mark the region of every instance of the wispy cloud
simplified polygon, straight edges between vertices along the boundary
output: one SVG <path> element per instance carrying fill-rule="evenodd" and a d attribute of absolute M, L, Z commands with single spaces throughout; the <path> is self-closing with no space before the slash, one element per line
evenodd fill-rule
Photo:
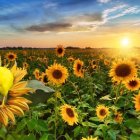
<path fill-rule="evenodd" d="M 45 23 L 47 24 L 34 25 L 27 28 L 25 29 L 28 31 L 36 31 L 40 32 L 51 31 L 61 31 L 69 28 L 72 27 L 72 24 L 68 23 Z"/>
<path fill-rule="evenodd" d="M 112 0 L 97 0 L 98 2 L 103 3 L 107 3 L 111 1 Z"/>

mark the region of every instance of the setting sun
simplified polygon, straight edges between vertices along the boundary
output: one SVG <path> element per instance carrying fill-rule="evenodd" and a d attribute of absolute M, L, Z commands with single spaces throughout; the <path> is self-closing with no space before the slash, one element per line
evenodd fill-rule
<path fill-rule="evenodd" d="M 129 38 L 128 37 L 124 37 L 126 38 L 121 39 L 121 46 L 124 47 L 130 47 L 130 45 L 131 43 Z"/>

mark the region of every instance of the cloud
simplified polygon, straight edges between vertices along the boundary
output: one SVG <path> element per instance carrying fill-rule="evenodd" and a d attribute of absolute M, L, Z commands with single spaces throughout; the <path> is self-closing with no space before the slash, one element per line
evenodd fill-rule
<path fill-rule="evenodd" d="M 111 1 L 112 0 L 97 0 L 98 2 L 103 3 L 107 3 Z"/>
<path fill-rule="evenodd" d="M 68 29 L 72 27 L 72 24 L 68 23 L 63 23 L 59 22 L 61 23 L 49 23 L 37 25 L 33 25 L 29 27 L 26 28 L 27 31 L 35 31 L 39 32 L 52 31 L 60 31 Z"/>

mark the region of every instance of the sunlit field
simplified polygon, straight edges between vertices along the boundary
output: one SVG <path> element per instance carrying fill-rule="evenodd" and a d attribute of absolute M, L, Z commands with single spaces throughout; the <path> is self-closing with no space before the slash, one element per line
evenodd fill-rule
<path fill-rule="evenodd" d="M 1 59 L 0 64 L 1 64 L 0 71 L 0 91 L 1 95 L 0 97 L 1 101 L 0 110 L 0 123 L 1 127 L 0 132 L 0 139 L 5 140 L 84 140 L 140 140 L 140 95 L 139 91 L 140 85 L 139 73 L 140 59 L 140 49 L 136 48 L 126 48 L 129 40 L 126 38 L 121 41 L 122 47 L 115 49 L 65 49 L 62 45 L 58 45 L 55 49 L 20 49 L 0 50 Z"/>

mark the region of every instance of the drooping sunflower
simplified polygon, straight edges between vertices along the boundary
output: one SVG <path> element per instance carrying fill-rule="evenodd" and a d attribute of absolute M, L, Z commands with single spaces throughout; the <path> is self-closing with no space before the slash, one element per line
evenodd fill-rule
<path fill-rule="evenodd" d="M 73 69 L 74 73 L 77 77 L 83 77 L 84 76 L 84 72 L 83 68 L 84 62 L 78 59 L 74 61 Z"/>
<path fill-rule="evenodd" d="M 137 76 L 137 70 L 134 62 L 127 60 L 118 60 L 118 61 L 113 63 L 112 67 L 109 73 L 110 77 L 113 77 L 113 80 L 116 81 L 120 82 L 121 81 L 125 82 L 129 80 L 130 80 L 136 76 Z"/>
<path fill-rule="evenodd" d="M 56 55 L 59 57 L 63 57 L 65 53 L 65 49 L 64 49 L 63 45 L 58 45 L 56 49 Z"/>
<path fill-rule="evenodd" d="M 2 96 L 1 102 L 2 102 L 0 106 L 0 122 L 7 126 L 10 119 L 12 123 L 15 123 L 15 115 L 19 116 L 24 115 L 24 111 L 29 110 L 29 109 L 28 103 L 32 103 L 24 97 L 21 96 L 25 94 L 26 94 L 32 91 L 32 89 L 27 87 L 27 81 L 21 81 L 24 76 L 26 75 L 27 71 L 24 69 L 18 68 L 15 66 L 13 66 L 11 70 L 5 67 L 0 67 L 0 78 L 1 76 L 0 83 L 1 83 L 0 88 L 0 93 Z"/>
<path fill-rule="evenodd" d="M 82 137 L 82 139 L 80 140 L 97 140 L 97 137 L 93 138 L 92 136 L 88 136 L 87 138 Z"/>
<path fill-rule="evenodd" d="M 78 115 L 74 107 L 67 104 L 65 104 L 61 106 L 60 109 L 61 112 L 60 113 L 64 121 L 68 123 L 68 125 L 74 126 L 73 125 L 78 123 Z"/>
<path fill-rule="evenodd" d="M 115 122 L 120 123 L 121 124 L 123 120 L 122 113 L 118 112 L 115 112 L 114 117 Z"/>
<path fill-rule="evenodd" d="M 55 63 L 49 67 L 48 68 L 46 71 L 47 76 L 49 81 L 53 83 L 53 84 L 57 84 L 57 85 L 65 83 L 66 79 L 67 79 L 69 74 L 68 75 L 68 71 L 67 68 L 63 66 L 60 64 Z"/>
<path fill-rule="evenodd" d="M 140 87 L 140 79 L 138 78 L 133 78 L 132 80 L 125 82 L 125 85 L 128 90 L 134 91 L 139 89 Z"/>
<path fill-rule="evenodd" d="M 42 73 L 41 78 L 42 76 L 41 80 L 44 84 L 48 83 L 47 73 L 46 75 L 46 73 Z"/>
<path fill-rule="evenodd" d="M 133 96 L 133 103 L 134 101 L 136 111 L 140 111 L 140 92 L 137 96 L 136 94 L 134 98 Z"/>
<path fill-rule="evenodd" d="M 16 53 L 10 52 L 6 54 L 6 59 L 7 57 L 8 61 L 15 61 L 17 57 L 17 55 L 15 54 Z"/>
<path fill-rule="evenodd" d="M 103 105 L 98 105 L 96 108 L 96 114 L 98 118 L 102 121 L 103 120 L 108 116 L 109 116 L 109 112 L 110 114 L 109 109 L 109 108 Z"/>

